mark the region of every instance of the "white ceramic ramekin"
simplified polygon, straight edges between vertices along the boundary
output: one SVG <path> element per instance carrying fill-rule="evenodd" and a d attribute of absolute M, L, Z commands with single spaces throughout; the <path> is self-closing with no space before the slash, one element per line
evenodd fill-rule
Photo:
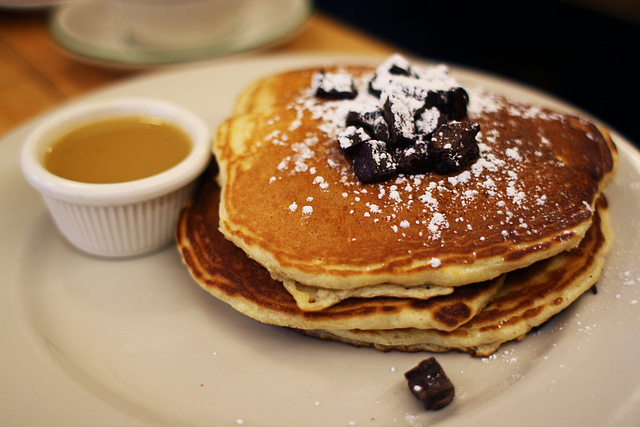
<path fill-rule="evenodd" d="M 179 106 L 159 100 L 144 98 L 122 98 L 114 100 L 77 105 L 63 109 L 47 118 L 27 137 L 21 153 L 21 167 L 28 182 L 41 193 L 55 223 L 61 233 L 72 245 L 89 254 L 106 257 L 126 257 L 140 255 L 154 251 L 168 245 L 172 240 L 178 214 L 192 194 L 196 179 L 206 167 L 210 160 L 210 132 L 203 120 L 193 113 Z M 144 179 L 114 184 L 94 184 L 71 181 L 52 174 L 43 167 L 43 159 L 46 148 L 63 134 L 85 123 L 108 118 L 143 114 L 161 118 L 184 130 L 190 136 L 192 148 L 188 156 L 177 165 L 161 173 Z"/>

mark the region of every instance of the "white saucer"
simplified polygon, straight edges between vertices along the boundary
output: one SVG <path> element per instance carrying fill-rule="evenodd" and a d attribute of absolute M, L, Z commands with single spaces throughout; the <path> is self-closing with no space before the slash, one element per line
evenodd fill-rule
<path fill-rule="evenodd" d="M 14 9 L 19 10 L 24 9 L 26 10 L 49 7 L 62 2 L 63 0 L 0 0 L 0 9 Z"/>
<path fill-rule="evenodd" d="M 253 49 L 280 41 L 300 28 L 311 15 L 313 8 L 311 0 L 250 0 L 247 4 L 237 25 L 233 37 L 212 34 L 211 39 L 205 43 L 197 46 L 179 47 L 155 46 L 138 41 L 116 21 L 120 18 L 107 7 L 105 2 L 95 1 L 65 4 L 58 7 L 51 17 L 50 32 L 54 40 L 77 59 L 104 66 L 119 67 L 144 67 L 215 58 Z"/>

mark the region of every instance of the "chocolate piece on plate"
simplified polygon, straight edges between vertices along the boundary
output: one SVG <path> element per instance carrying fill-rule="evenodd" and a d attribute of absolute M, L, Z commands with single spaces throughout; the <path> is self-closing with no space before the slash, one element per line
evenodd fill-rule
<path fill-rule="evenodd" d="M 414 368 L 405 373 L 405 377 L 408 381 L 409 388 L 414 395 L 418 398 L 427 410 L 438 410 L 448 405 L 453 399 L 455 395 L 455 389 L 452 383 L 445 373 L 441 366 L 433 356 L 422 361 Z"/>

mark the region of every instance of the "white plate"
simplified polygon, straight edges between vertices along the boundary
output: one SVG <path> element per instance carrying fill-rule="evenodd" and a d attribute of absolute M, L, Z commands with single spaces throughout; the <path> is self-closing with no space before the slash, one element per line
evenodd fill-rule
<path fill-rule="evenodd" d="M 409 391 L 402 374 L 430 354 L 385 353 L 307 338 L 287 330 L 258 323 L 238 313 L 200 289 L 182 265 L 176 249 L 171 248 L 144 258 L 116 261 L 91 258 L 74 251 L 58 235 L 39 197 L 22 178 L 17 157 L 24 138 L 33 127 L 31 122 L 0 141 L 0 269 L 3 279 L 0 288 L 0 425 L 173 425 L 320 426 L 457 425 L 527 426 L 636 425 L 640 417 L 640 217 L 640 154 L 617 133 L 613 133 L 620 151 L 620 171 L 608 192 L 616 239 L 596 296 L 588 292 L 567 310 L 524 341 L 503 346 L 493 358 L 478 358 L 456 353 L 436 355 L 457 388 L 453 404 L 438 412 L 425 412 Z M 229 114 L 236 95 L 249 82 L 262 75 L 303 66 L 337 62 L 364 62 L 355 58 L 284 56 L 222 61 L 168 72 L 156 73 L 104 89 L 74 103 L 124 96 L 154 96 L 194 109 L 214 128 Z M 478 72 L 452 69 L 462 83 L 479 83 L 508 94 L 563 109 L 572 108 L 543 94 Z"/>
<path fill-rule="evenodd" d="M 280 42 L 290 36 L 304 24 L 312 13 L 312 4 L 310 0 L 246 0 L 232 36 L 213 32 L 209 41 L 190 47 L 158 46 L 137 40 L 126 27 L 120 25 L 121 18 L 109 2 L 95 1 L 74 2 L 58 7 L 51 19 L 50 32 L 54 40 L 72 56 L 83 61 L 110 67 L 147 67 L 214 58 L 246 51 Z"/>

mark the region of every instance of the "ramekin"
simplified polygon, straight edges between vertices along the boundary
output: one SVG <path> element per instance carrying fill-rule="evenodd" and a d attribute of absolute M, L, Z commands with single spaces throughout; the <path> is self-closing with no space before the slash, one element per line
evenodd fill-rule
<path fill-rule="evenodd" d="M 119 98 L 113 100 L 79 104 L 58 111 L 39 124 L 28 136 L 23 146 L 20 160 L 23 173 L 29 183 L 40 192 L 59 231 L 73 246 L 88 254 L 105 257 L 131 257 L 153 252 L 166 246 L 172 241 L 174 230 L 179 212 L 192 195 L 197 178 L 207 166 L 211 157 L 209 128 L 203 120 L 192 112 L 178 105 L 150 98 Z M 50 144 L 67 132 L 84 124 L 104 119 L 141 114 L 161 118 L 177 126 L 187 133 L 192 143 L 191 151 L 185 159 L 175 166 L 161 173 L 142 179 L 120 183 L 106 184 L 83 183 L 62 178 L 46 170 L 43 164 L 45 151 Z"/>

